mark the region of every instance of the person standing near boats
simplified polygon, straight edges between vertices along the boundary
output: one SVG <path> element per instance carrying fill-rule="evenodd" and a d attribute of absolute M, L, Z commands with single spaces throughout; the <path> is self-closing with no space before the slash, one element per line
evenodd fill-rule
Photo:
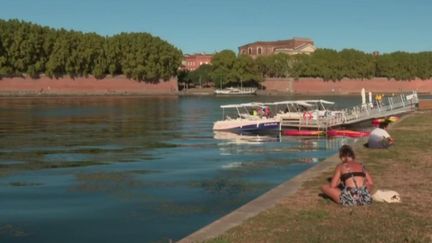
<path fill-rule="evenodd" d="M 256 109 L 253 109 L 252 114 L 254 116 L 258 116 L 258 113 Z"/>
<path fill-rule="evenodd" d="M 384 94 L 378 94 L 375 96 L 375 100 L 378 106 L 382 106 L 382 102 Z"/>
<path fill-rule="evenodd" d="M 271 116 L 271 111 L 269 106 L 265 106 L 264 109 L 264 115 L 266 118 L 270 118 Z"/>

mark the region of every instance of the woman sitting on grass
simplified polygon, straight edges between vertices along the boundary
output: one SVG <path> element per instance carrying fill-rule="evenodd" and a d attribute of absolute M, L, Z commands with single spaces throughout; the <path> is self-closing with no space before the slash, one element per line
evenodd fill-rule
<path fill-rule="evenodd" d="M 356 161 L 354 152 L 349 145 L 343 145 L 339 151 L 339 158 L 341 159 L 342 163 L 338 165 L 332 178 L 330 184 L 322 185 L 321 191 L 337 203 L 348 206 L 363 205 L 371 204 L 372 199 L 369 193 L 373 186 L 373 182 L 371 177 L 362 164 Z"/>

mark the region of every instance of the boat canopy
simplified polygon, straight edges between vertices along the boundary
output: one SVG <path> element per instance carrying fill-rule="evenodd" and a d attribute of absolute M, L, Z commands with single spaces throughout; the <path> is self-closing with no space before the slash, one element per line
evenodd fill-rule
<path fill-rule="evenodd" d="M 257 102 L 246 103 L 236 104 L 221 105 L 220 107 L 224 109 L 227 108 L 238 108 L 257 107 L 261 106 L 278 105 L 299 105 L 307 107 L 312 107 L 314 103 L 328 104 L 332 105 L 336 103 L 333 102 L 324 100 L 320 99 L 321 100 L 302 100 L 284 101 L 267 103 Z"/>
<path fill-rule="evenodd" d="M 273 105 L 301 105 L 306 107 L 310 107 L 317 103 L 333 105 L 336 103 L 330 101 L 319 99 L 321 100 L 302 100 L 282 101 L 270 103 Z"/>
<path fill-rule="evenodd" d="M 291 104 L 300 105 L 308 107 L 311 107 L 312 105 L 304 101 L 282 101 L 278 102 L 274 102 L 270 104 L 277 105 L 287 105 Z"/>
<path fill-rule="evenodd" d="M 223 105 L 219 106 L 224 109 L 227 108 L 240 108 L 251 107 L 255 107 L 266 106 L 271 104 L 273 103 L 264 103 L 256 102 L 253 102 L 249 103 L 235 104 Z"/>
<path fill-rule="evenodd" d="M 319 103 L 333 105 L 336 103 L 334 102 L 328 101 L 326 100 L 321 99 L 317 100 L 301 100 L 308 103 Z"/>

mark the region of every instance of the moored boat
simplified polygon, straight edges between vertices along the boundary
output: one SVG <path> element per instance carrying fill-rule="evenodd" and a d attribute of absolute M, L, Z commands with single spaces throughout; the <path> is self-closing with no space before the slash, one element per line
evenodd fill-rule
<path fill-rule="evenodd" d="M 226 131 L 249 132 L 255 132 L 269 130 L 275 130 L 279 129 L 280 121 L 273 119 L 266 119 L 268 118 L 257 120 L 251 120 L 239 118 L 235 119 L 229 119 L 221 121 L 214 122 L 213 130 L 218 131 Z"/>
<path fill-rule="evenodd" d="M 320 136 L 325 135 L 325 133 L 324 131 L 316 130 L 298 130 L 292 129 L 294 130 L 284 130 L 282 131 L 282 135 L 289 136 Z"/>
<path fill-rule="evenodd" d="M 255 95 L 257 90 L 256 88 L 240 88 L 228 87 L 230 88 L 221 89 L 217 89 L 213 92 L 217 95 Z"/>
<path fill-rule="evenodd" d="M 343 130 L 333 129 L 327 131 L 327 136 L 332 137 L 349 137 L 353 138 L 360 137 L 364 137 L 369 136 L 370 132 L 366 131 L 361 131 L 347 130 Z"/>
<path fill-rule="evenodd" d="M 269 116 L 271 114 L 266 112 L 266 105 L 262 103 L 243 103 L 245 104 L 240 104 L 224 105 L 220 107 L 223 109 L 223 120 L 217 121 L 214 123 L 213 128 L 214 131 L 223 131 L 246 132 L 258 132 L 276 130 L 280 130 L 280 121 Z M 229 109 L 235 111 L 234 118 L 228 115 L 224 110 Z"/>
<path fill-rule="evenodd" d="M 281 126 L 285 128 L 307 128 L 311 130 L 323 130 L 323 127 L 327 126 L 331 123 L 339 119 L 342 119 L 345 113 L 341 110 L 333 110 L 332 107 L 336 104 L 333 102 L 320 99 L 318 100 L 297 100 L 285 101 L 273 102 L 272 105 L 276 111 L 275 118 L 281 119 Z"/>

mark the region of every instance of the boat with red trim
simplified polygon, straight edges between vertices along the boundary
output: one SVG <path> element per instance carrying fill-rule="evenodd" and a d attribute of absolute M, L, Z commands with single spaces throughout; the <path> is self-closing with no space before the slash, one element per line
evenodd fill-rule
<path fill-rule="evenodd" d="M 282 131 L 282 135 L 289 136 L 320 136 L 325 135 L 325 133 L 324 131 L 316 130 L 297 130 L 291 129 L 293 130 L 284 130 Z"/>
<path fill-rule="evenodd" d="M 353 138 L 360 137 L 365 137 L 369 136 L 370 132 L 368 131 L 361 131 L 347 130 L 343 130 L 333 129 L 327 131 L 327 136 L 332 137 L 349 137 Z"/>
<path fill-rule="evenodd" d="M 291 100 L 275 102 L 271 104 L 274 108 L 275 112 L 275 118 L 280 119 L 282 127 L 287 128 L 303 128 L 323 130 L 319 127 L 325 126 L 329 123 L 335 120 L 340 119 L 344 116 L 344 111 L 340 110 L 334 110 L 335 102 L 320 99 L 318 100 Z"/>

